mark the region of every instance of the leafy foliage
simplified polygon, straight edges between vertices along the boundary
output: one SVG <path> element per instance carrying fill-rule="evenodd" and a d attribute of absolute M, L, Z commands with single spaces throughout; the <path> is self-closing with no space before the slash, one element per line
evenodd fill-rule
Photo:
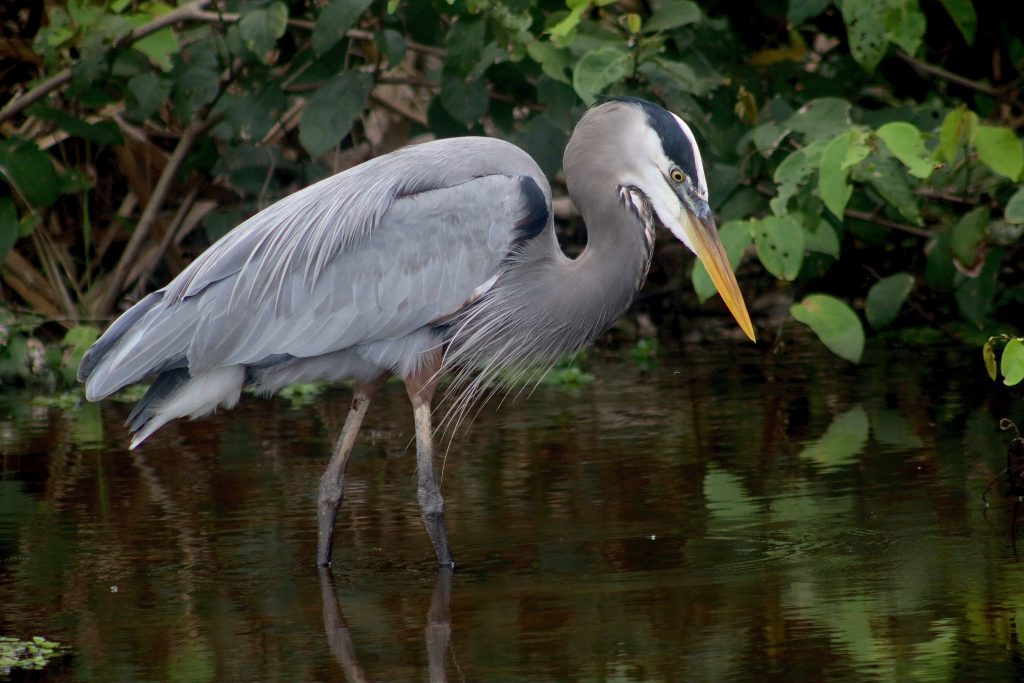
<path fill-rule="evenodd" d="M 994 381 L 1002 374 L 1005 386 L 1013 386 L 1019 384 L 1024 378 L 1024 338 L 999 335 L 989 338 L 983 348 L 984 362 L 990 378 Z M 1002 346 L 1002 355 L 997 364 L 996 346 Z"/>
<path fill-rule="evenodd" d="M 873 328 L 961 319 L 986 331 L 1024 315 L 1021 253 L 1024 231 L 1024 149 L 1017 131 L 1024 111 L 1019 85 L 1024 63 L 1024 42 L 1002 28 L 998 12 L 965 0 L 850 0 L 823 2 L 700 4 L 686 0 L 662 0 L 647 6 L 595 0 L 471 0 L 422 2 L 347 0 L 313 3 L 196 0 L 174 7 L 157 3 L 75 1 L 47 6 L 45 21 L 4 24 L 20 49 L 3 58 L 10 85 L 0 117 L 0 254 L 5 301 L 67 326 L 108 317 L 182 269 L 193 256 L 245 216 L 303 185 L 424 135 L 488 134 L 520 143 L 554 178 L 570 128 L 587 105 L 606 95 L 638 95 L 661 102 L 690 122 L 701 144 L 724 242 L 757 318 L 759 292 L 778 292 L 795 302 L 794 314 L 849 360 L 859 358 L 864 335 L 861 310 Z M 660 248 L 652 274 L 660 317 L 688 301 L 683 279 Z M 843 309 L 843 326 L 822 325 L 809 301 Z M 700 302 L 714 293 L 698 266 L 691 277 Z"/>
<path fill-rule="evenodd" d="M 21 640 L 8 636 L 0 636 L 0 675 L 8 676 L 15 670 L 30 671 L 43 669 L 50 661 L 66 655 L 66 649 L 59 643 L 50 641 L 43 637 L 35 636 L 30 640 Z"/>

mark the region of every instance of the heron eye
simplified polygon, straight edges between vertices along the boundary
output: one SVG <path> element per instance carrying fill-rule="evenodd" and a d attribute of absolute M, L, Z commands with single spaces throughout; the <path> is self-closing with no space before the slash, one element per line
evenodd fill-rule
<path fill-rule="evenodd" d="M 673 169 L 670 175 L 672 180 L 677 183 L 681 183 L 685 179 L 685 175 L 681 170 L 677 169 Z"/>

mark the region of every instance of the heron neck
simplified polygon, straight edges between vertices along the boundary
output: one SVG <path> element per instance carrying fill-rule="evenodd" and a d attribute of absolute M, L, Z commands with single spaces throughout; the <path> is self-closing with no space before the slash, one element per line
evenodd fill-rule
<path fill-rule="evenodd" d="M 599 319 L 594 321 L 595 335 L 604 330 L 631 305 L 647 274 L 652 255 L 654 238 L 654 225 L 649 206 L 641 194 L 634 189 L 613 187 L 598 193 L 591 193 L 591 199 L 585 204 L 578 202 L 587 230 L 587 245 L 581 255 L 569 264 L 567 271 L 560 280 L 559 288 L 565 297 L 576 301 L 580 310 L 593 311 Z"/>

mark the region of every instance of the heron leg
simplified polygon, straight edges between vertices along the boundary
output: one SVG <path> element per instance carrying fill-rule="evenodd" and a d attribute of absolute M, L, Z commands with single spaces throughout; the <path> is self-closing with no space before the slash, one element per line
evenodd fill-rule
<path fill-rule="evenodd" d="M 344 426 L 334 449 L 331 459 L 320 480 L 318 499 L 318 531 L 317 564 L 325 567 L 331 564 L 335 520 L 343 497 L 345 472 L 361 424 L 371 401 L 381 389 L 387 378 L 386 374 L 368 382 L 356 381 L 354 389 L 354 396 Z"/>
<path fill-rule="evenodd" d="M 406 388 L 413 406 L 416 434 L 417 464 L 418 484 L 417 495 L 423 521 L 434 548 L 439 565 L 445 567 L 453 567 L 454 563 L 450 552 L 444 516 L 444 503 L 435 474 L 434 465 L 433 430 L 431 416 L 431 402 L 436 386 L 436 372 L 440 364 L 439 356 L 435 362 L 428 363 L 415 374 L 405 378 Z"/>

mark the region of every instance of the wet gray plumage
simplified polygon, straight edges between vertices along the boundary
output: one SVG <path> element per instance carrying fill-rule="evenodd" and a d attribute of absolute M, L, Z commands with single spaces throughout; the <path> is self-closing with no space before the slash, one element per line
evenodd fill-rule
<path fill-rule="evenodd" d="M 464 393 L 454 401 L 457 409 L 512 369 L 548 362 L 583 345 L 609 326 L 628 307 L 645 278 L 653 250 L 655 224 L 666 225 L 707 263 L 713 278 L 723 256 L 709 211 L 702 162 L 691 132 L 675 115 L 638 99 L 609 100 L 589 110 L 575 130 L 563 159 L 569 190 L 588 228 L 588 246 L 575 261 L 563 255 L 555 237 L 549 184 L 535 162 L 517 146 L 499 140 L 474 137 L 441 140 L 398 150 L 326 179 L 288 197 L 250 218 L 208 249 L 166 287 L 147 296 L 118 319 L 84 356 L 79 371 L 89 400 L 99 400 L 134 382 L 154 381 L 129 418 L 133 448 L 170 420 L 235 406 L 245 385 L 268 393 L 295 382 L 357 380 L 357 388 L 389 373 L 408 379 L 421 373 L 457 372 Z M 742 326 L 753 336 L 727 261 L 727 277 L 714 280 Z"/>

